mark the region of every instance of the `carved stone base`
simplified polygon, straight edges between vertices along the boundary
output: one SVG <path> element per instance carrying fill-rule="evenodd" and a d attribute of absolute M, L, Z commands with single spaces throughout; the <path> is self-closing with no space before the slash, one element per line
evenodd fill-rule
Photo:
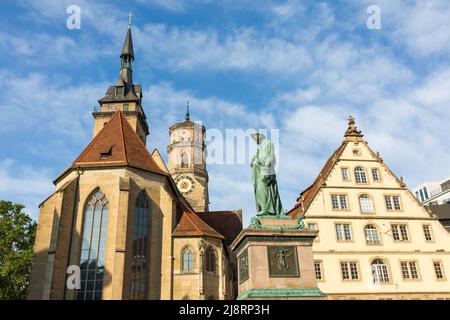
<path fill-rule="evenodd" d="M 243 230 L 231 245 L 238 258 L 238 299 L 322 299 L 326 296 L 317 288 L 312 251 L 312 244 L 319 231 L 305 229 L 302 220 L 266 216 L 264 217 L 254 217 L 249 228 Z"/>

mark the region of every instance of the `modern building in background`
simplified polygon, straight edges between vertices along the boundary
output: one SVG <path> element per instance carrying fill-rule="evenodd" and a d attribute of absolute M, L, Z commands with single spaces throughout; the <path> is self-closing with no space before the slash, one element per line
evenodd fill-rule
<path fill-rule="evenodd" d="M 293 218 L 303 217 L 306 225 L 310 228 L 319 230 L 319 235 L 313 245 L 316 276 L 320 290 L 328 295 L 328 299 L 450 299 L 450 235 L 439 222 L 415 197 L 407 188 L 404 182 L 391 171 L 379 154 L 372 151 L 356 126 L 354 119 L 350 117 L 344 141 L 328 160 L 312 185 L 300 194 L 296 205 L 289 213 Z"/>
<path fill-rule="evenodd" d="M 449 178 L 436 182 L 426 182 L 419 185 L 414 188 L 413 191 L 417 199 L 425 205 L 434 204 L 441 205 L 439 204 L 450 203 L 450 178 Z"/>

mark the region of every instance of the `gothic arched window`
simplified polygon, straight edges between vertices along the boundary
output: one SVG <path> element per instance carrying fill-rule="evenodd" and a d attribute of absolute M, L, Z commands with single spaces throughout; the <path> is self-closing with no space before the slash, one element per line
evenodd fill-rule
<path fill-rule="evenodd" d="M 389 282 L 389 275 L 388 268 L 386 264 L 383 260 L 379 259 L 376 259 L 372 261 L 371 265 L 372 269 L 373 280 L 376 284 L 377 283 Z"/>
<path fill-rule="evenodd" d="M 366 184 L 367 183 L 367 179 L 365 170 L 363 168 L 359 167 L 358 167 L 354 169 L 355 179 L 356 183 L 362 184 Z"/>
<path fill-rule="evenodd" d="M 372 213 L 374 212 L 374 208 L 372 200 L 370 196 L 366 194 L 364 194 L 359 197 L 360 208 L 362 213 Z"/>
<path fill-rule="evenodd" d="M 189 158 L 187 153 L 185 152 L 184 151 L 181 155 L 181 167 L 184 168 L 188 167 L 189 163 Z"/>
<path fill-rule="evenodd" d="M 193 269 L 193 255 L 192 250 L 188 247 L 186 247 L 182 252 L 182 271 L 192 271 Z"/>
<path fill-rule="evenodd" d="M 216 259 L 215 255 L 214 250 L 212 247 L 208 247 L 206 250 L 205 255 L 205 265 L 206 271 L 211 272 L 215 272 L 216 270 Z"/>
<path fill-rule="evenodd" d="M 80 261 L 81 279 L 81 288 L 77 290 L 77 300 L 100 300 L 102 296 L 104 277 L 104 270 L 106 247 L 108 220 L 108 201 L 102 191 L 97 189 L 88 199 L 84 212 L 84 216 L 81 253 Z"/>
<path fill-rule="evenodd" d="M 367 244 L 379 244 L 380 242 L 380 238 L 379 233 L 377 229 L 374 225 L 368 225 L 364 228 L 365 236 Z"/>
<path fill-rule="evenodd" d="M 148 259 L 149 253 L 149 234 L 151 214 L 149 197 L 147 195 L 145 191 L 142 191 L 137 198 L 134 213 L 132 252 L 131 277 L 130 298 L 133 299 L 145 299 L 147 294 L 148 280 L 148 271 L 149 263 Z"/>

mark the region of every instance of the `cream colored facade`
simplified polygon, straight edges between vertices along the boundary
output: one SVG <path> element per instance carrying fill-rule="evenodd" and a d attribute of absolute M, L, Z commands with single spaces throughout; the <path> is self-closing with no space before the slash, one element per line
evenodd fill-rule
<path fill-rule="evenodd" d="M 316 181 L 317 189 L 305 192 L 300 198 L 298 210 L 303 212 L 306 225 L 319 230 L 319 235 L 312 246 L 316 268 L 320 269 L 318 280 L 319 287 L 331 299 L 439 299 L 450 298 L 450 235 L 439 222 L 417 200 L 401 180 L 397 178 L 384 162 L 382 158 L 371 150 L 359 131 L 351 123 L 343 144 L 330 159 L 332 165 L 324 169 Z M 391 225 L 406 225 L 406 234 L 403 240 L 398 240 Z M 385 263 L 387 275 L 382 282 L 374 280 L 384 267 L 371 264 L 377 259 Z M 385 201 L 388 196 L 398 197 L 400 204 L 396 207 L 391 197 L 391 211 Z M 434 263 L 439 263 L 442 269 L 442 278 L 438 273 Z M 332 199 L 333 195 L 338 196 L 338 205 L 333 207 Z M 362 168 L 367 181 L 361 178 L 357 168 Z M 365 229 L 368 225 L 372 229 L 366 237 Z M 346 237 L 344 228 L 350 229 L 350 236 Z M 350 267 L 358 271 L 353 278 Z M 408 271 L 402 269 L 402 262 L 407 264 Z M 341 203 L 341 196 L 345 197 L 346 206 Z M 426 237 L 424 228 L 428 228 L 430 233 Z M 310 203 L 306 202 L 307 196 L 312 198 Z M 343 235 L 338 237 L 337 227 Z M 378 176 L 373 174 L 373 169 L 378 171 Z M 341 269 L 348 270 L 349 276 Z M 314 191 L 314 196 L 306 194 Z M 414 266 L 418 273 L 413 272 Z M 359 176 L 358 182 L 355 175 Z"/>

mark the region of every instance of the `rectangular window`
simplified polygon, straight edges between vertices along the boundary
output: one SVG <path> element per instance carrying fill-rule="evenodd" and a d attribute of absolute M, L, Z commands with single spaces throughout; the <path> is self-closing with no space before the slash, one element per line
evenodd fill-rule
<path fill-rule="evenodd" d="M 389 211 L 399 211 L 401 210 L 400 197 L 396 195 L 386 195 L 385 198 L 386 209 Z"/>
<path fill-rule="evenodd" d="M 322 261 L 315 260 L 314 263 L 314 267 L 316 280 L 323 280 L 322 269 Z"/>
<path fill-rule="evenodd" d="M 347 199 L 346 195 L 340 195 L 340 201 L 341 209 L 343 210 L 348 209 Z"/>
<path fill-rule="evenodd" d="M 331 194 L 332 206 L 333 210 L 347 210 L 349 209 L 347 195 L 343 194 L 333 194 L 332 196 Z"/>
<path fill-rule="evenodd" d="M 342 175 L 343 182 L 344 181 L 350 181 L 350 177 L 349 170 L 348 168 L 343 168 L 341 169 Z"/>
<path fill-rule="evenodd" d="M 317 224 L 315 223 L 308 223 L 308 229 L 313 230 L 317 230 Z"/>
<path fill-rule="evenodd" d="M 444 278 L 444 275 L 443 266 L 441 261 L 433 261 L 434 270 L 435 270 L 436 279 L 441 280 L 445 279 Z"/>
<path fill-rule="evenodd" d="M 404 280 L 413 279 L 419 279 L 419 274 L 416 261 L 403 261 L 402 260 L 401 265 L 402 276 Z"/>
<path fill-rule="evenodd" d="M 342 279 L 345 280 L 359 280 L 359 273 L 357 263 L 356 261 L 344 261 L 340 263 L 341 265 Z"/>
<path fill-rule="evenodd" d="M 392 234 L 395 241 L 407 241 L 409 240 L 408 229 L 406 224 L 392 224 L 391 227 Z"/>
<path fill-rule="evenodd" d="M 307 227 L 308 227 L 309 230 L 318 230 L 318 228 L 317 223 L 308 223 Z M 319 237 L 317 234 L 317 237 L 313 240 L 315 241 L 319 241 Z"/>
<path fill-rule="evenodd" d="M 337 224 L 335 225 L 336 231 L 336 233 L 338 241 L 351 241 L 352 239 L 351 229 L 350 224 Z"/>
<path fill-rule="evenodd" d="M 128 111 L 129 109 L 129 104 L 128 103 L 124 103 L 123 106 L 123 111 Z"/>
<path fill-rule="evenodd" d="M 332 205 L 333 209 L 337 210 L 339 209 L 339 205 L 338 196 L 336 195 L 332 195 Z"/>
<path fill-rule="evenodd" d="M 427 241 L 433 241 L 432 233 L 431 230 L 431 226 L 429 225 L 423 225 L 423 229 L 426 242 Z"/>
<path fill-rule="evenodd" d="M 379 172 L 380 171 L 376 168 L 372 168 L 372 177 L 374 182 L 380 182 L 381 180 Z"/>

